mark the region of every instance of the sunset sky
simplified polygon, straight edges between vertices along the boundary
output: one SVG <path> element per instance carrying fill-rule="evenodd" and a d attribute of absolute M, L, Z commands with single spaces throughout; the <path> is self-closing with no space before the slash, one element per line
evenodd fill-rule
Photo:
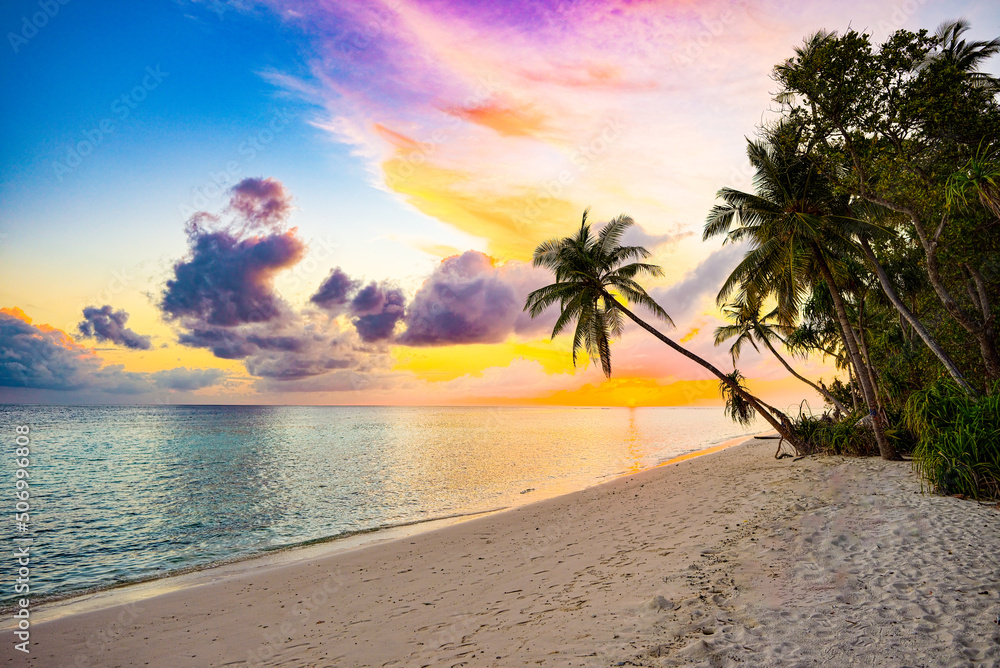
<path fill-rule="evenodd" d="M 898 28 L 934 28 L 943 20 L 966 17 L 974 40 L 1000 35 L 1000 6 L 995 1 L 803 2 L 788 0 L 477 2 L 471 0 L 191 1 L 16 0 L 0 8 L 5 36 L 0 174 L 0 402 L 153 403 L 703 405 L 717 404 L 717 382 L 642 331 L 631 327 L 613 347 L 614 376 L 609 381 L 593 366 L 572 367 L 567 336 L 549 340 L 555 312 L 533 321 L 522 312 L 525 295 L 552 278 L 529 262 L 540 241 L 572 233 L 588 205 L 594 222 L 628 212 L 639 224 L 626 240 L 649 248 L 666 275 L 645 285 L 677 323 L 669 333 L 727 370 L 733 367 L 726 351 L 712 346 L 712 330 L 721 322 L 713 298 L 742 249 L 701 241 L 701 228 L 719 187 L 751 187 L 744 138 L 771 115 L 772 68 L 815 30 L 865 29 L 879 41 Z M 765 396 L 783 406 L 812 395 L 776 364 L 748 351 L 739 368 Z M 833 370 L 819 359 L 796 363 L 811 376 L 830 378 Z"/>

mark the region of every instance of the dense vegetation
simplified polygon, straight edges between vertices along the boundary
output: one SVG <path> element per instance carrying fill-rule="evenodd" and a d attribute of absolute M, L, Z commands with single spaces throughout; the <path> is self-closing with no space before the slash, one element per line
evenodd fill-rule
<path fill-rule="evenodd" d="M 556 331 L 575 320 L 574 352 L 583 347 L 611 375 L 609 337 L 619 332 L 623 315 L 718 376 L 729 415 L 744 422 L 759 414 L 802 452 L 825 451 L 846 454 L 877 454 L 892 460 L 909 451 L 925 480 L 935 491 L 981 498 L 1000 497 L 1000 355 L 996 325 L 1000 262 L 1000 82 L 979 70 L 986 60 L 1000 51 L 1000 39 L 976 43 L 963 38 L 969 27 L 961 21 L 942 25 L 935 33 L 899 30 L 879 45 L 863 32 L 816 33 L 774 70 L 781 118 L 761 128 L 746 150 L 755 172 L 752 193 L 724 187 L 704 226 L 704 238 L 745 245 L 745 258 L 722 284 L 717 301 L 731 323 L 716 330 L 716 345 L 729 343 L 734 366 L 745 344 L 774 355 L 788 371 L 824 396 L 831 410 L 824 417 L 790 417 L 749 393 L 738 370 L 726 374 L 680 347 L 627 309 L 623 303 L 638 303 L 669 323 L 669 318 L 632 279 L 639 274 L 656 274 L 656 267 L 623 261 L 647 257 L 643 248 L 620 247 L 621 219 L 593 237 L 585 218 L 578 236 L 548 241 L 535 252 L 535 263 L 553 268 L 558 282 L 528 297 L 533 315 L 555 302 L 563 309 Z M 787 355 L 831 357 L 848 378 L 818 385 L 799 375 Z"/>

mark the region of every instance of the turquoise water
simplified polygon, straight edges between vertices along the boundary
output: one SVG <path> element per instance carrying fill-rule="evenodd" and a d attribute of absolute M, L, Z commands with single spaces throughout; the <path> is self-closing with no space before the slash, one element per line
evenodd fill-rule
<path fill-rule="evenodd" d="M 4 488 L 14 490 L 16 425 L 30 426 L 30 531 L 17 532 L 12 493 L 2 532 L 11 546 L 14 538 L 31 537 L 31 589 L 36 600 L 165 575 L 307 541 L 394 524 L 526 503 L 545 495 L 576 489 L 747 433 L 723 417 L 721 409 L 661 408 L 619 409 L 577 408 L 132 406 L 104 407 L 0 406 L 0 425 L 8 445 L 0 473 Z M 5 583 L 16 578 L 16 559 L 0 562 Z M 4 587 L 0 605 L 13 600 L 13 587 Z"/>

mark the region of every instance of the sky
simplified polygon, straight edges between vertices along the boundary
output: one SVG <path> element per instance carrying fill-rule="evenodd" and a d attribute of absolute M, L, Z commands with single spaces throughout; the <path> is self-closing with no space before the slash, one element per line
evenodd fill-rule
<path fill-rule="evenodd" d="M 470 0 L 181 0 L 126 3 L 97 0 L 15 0 L 0 7 L 4 38 L 0 128 L 0 402 L 65 403 L 717 405 L 718 386 L 705 371 L 633 326 L 612 346 L 613 377 L 585 362 L 573 366 L 568 336 L 550 338 L 554 311 L 532 320 L 522 309 L 527 294 L 553 278 L 529 261 L 539 242 L 573 233 L 588 206 L 595 225 L 626 212 L 638 222 L 625 241 L 648 247 L 665 274 L 644 284 L 675 322 L 657 326 L 724 370 L 733 368 L 726 348 L 713 346 L 712 331 L 722 323 L 714 296 L 743 251 L 700 239 L 702 225 L 720 187 L 751 188 L 744 139 L 774 115 L 772 68 L 815 30 L 864 29 L 879 41 L 898 28 L 933 30 L 943 20 L 967 17 L 974 40 L 1000 35 L 1000 7 L 992 0 L 868 2 L 617 0 L 474 2 Z M 820 400 L 772 360 L 749 350 L 738 363 L 753 388 L 780 406 Z M 827 360 L 795 360 L 804 374 L 830 380 L 835 372 Z"/>

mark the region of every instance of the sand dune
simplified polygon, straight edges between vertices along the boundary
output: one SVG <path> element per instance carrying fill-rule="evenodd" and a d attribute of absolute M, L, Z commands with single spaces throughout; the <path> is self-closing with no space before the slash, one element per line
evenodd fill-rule
<path fill-rule="evenodd" d="M 772 459 L 773 443 L 759 441 L 623 478 L 597 487 L 425 533 L 279 566 L 252 563 L 207 583 L 131 603 L 68 616 L 35 625 L 30 666 L 798 666 L 1000 666 L 1000 514 L 995 507 L 922 494 L 908 463 L 819 457 L 794 462 Z M 4 663 L 24 665 L 23 654 Z"/>

